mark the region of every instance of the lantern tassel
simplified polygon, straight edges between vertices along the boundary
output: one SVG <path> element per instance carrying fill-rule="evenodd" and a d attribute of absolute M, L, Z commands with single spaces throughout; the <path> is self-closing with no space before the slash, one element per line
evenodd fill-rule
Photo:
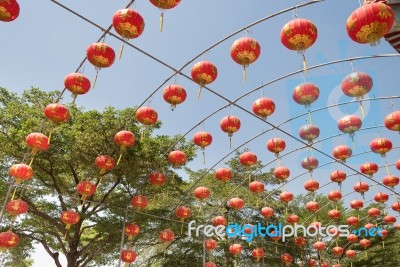
<path fill-rule="evenodd" d="M 123 43 L 120 48 L 119 55 L 118 54 L 118 59 L 121 60 L 124 48 L 124 43 Z"/>
<path fill-rule="evenodd" d="M 364 108 L 362 104 L 362 101 L 358 102 L 360 103 L 360 109 L 362 117 L 363 119 L 365 116 L 365 112 Z"/>
<path fill-rule="evenodd" d="M 202 89 L 203 86 L 200 85 L 198 92 L 197 100 L 199 100 L 201 95 Z"/>
<path fill-rule="evenodd" d="M 163 19 L 164 15 L 162 11 L 160 15 L 159 27 L 159 31 L 162 32 L 163 28 Z"/>
<path fill-rule="evenodd" d="M 367 250 L 365 250 L 365 257 L 367 258 L 368 257 Z"/>
<path fill-rule="evenodd" d="M 122 158 L 122 154 L 123 155 L 121 152 L 117 161 L 116 166 L 118 166 Z"/>
<path fill-rule="evenodd" d="M 312 125 L 312 119 L 310 110 L 308 110 L 309 124 Z"/>
<path fill-rule="evenodd" d="M 246 82 L 247 80 L 246 66 L 244 66 L 243 69 L 243 81 Z"/>
<path fill-rule="evenodd" d="M 276 244 L 275 247 L 276 255 L 278 252 L 278 248 Z"/>
<path fill-rule="evenodd" d="M 30 161 L 29 166 L 30 168 L 32 166 L 35 156 L 36 152 L 33 152 L 33 155 Z"/>
<path fill-rule="evenodd" d="M 52 128 L 49 134 L 48 140 L 48 144 L 50 144 L 53 131 L 53 128 Z"/>
<path fill-rule="evenodd" d="M 146 129 L 142 128 L 141 133 L 140 141 L 143 141 L 144 134 L 145 130 Z"/>
<path fill-rule="evenodd" d="M 281 163 L 279 156 L 276 156 L 277 165 L 278 167 L 282 164 Z"/>
<path fill-rule="evenodd" d="M 306 58 L 304 52 L 302 54 L 303 60 L 302 64 L 303 62 L 303 68 L 304 72 L 307 72 L 307 65 Z"/>
<path fill-rule="evenodd" d="M 353 262 L 351 260 L 351 266 L 349 267 L 353 267 Z"/>
<path fill-rule="evenodd" d="M 181 236 L 183 233 L 183 226 L 184 224 L 182 219 L 181 228 Z"/>
<path fill-rule="evenodd" d="M 390 172 L 387 161 L 385 159 L 385 167 L 388 175 L 391 175 Z"/>
<path fill-rule="evenodd" d="M 98 75 L 98 71 L 97 69 L 96 73 L 93 84 L 92 89 L 95 88 L 96 83 L 97 81 Z"/>
<path fill-rule="evenodd" d="M 251 174 L 249 172 L 249 185 L 251 182 Z"/>
<path fill-rule="evenodd" d="M 203 158 L 203 164 L 205 165 L 206 164 L 205 157 L 205 152 L 204 148 L 202 152 Z"/>
<path fill-rule="evenodd" d="M 15 188 L 12 195 L 11 200 L 15 200 L 14 199 L 16 192 L 17 188 Z"/>
<path fill-rule="evenodd" d="M 385 248 L 385 244 L 383 240 L 382 242 L 382 248 L 384 249 Z"/>

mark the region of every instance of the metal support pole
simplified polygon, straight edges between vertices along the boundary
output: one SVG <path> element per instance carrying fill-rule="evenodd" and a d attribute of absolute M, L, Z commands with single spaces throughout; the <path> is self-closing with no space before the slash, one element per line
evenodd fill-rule
<path fill-rule="evenodd" d="M 15 182 L 11 182 L 9 186 L 8 191 L 7 191 L 1 211 L 0 216 L 0 223 L 1 225 L 4 216 L 6 205 L 10 196 L 14 183 Z"/>
<path fill-rule="evenodd" d="M 123 226 L 122 231 L 121 241 L 120 245 L 119 258 L 117 267 L 121 267 L 121 255 L 123 248 L 125 235 L 124 231 L 125 233 L 126 219 L 127 219 L 128 205 L 125 211 L 125 214 Z"/>

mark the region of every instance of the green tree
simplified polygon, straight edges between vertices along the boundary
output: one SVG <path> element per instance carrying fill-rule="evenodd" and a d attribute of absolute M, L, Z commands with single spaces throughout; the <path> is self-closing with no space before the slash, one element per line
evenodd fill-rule
<path fill-rule="evenodd" d="M 14 221 L 11 216 L 6 215 L 2 223 L 2 231 L 7 230 L 11 225 L 22 241 L 18 249 L 12 251 L 5 261 L 10 266 L 29 266 L 29 261 L 22 262 L 33 250 L 31 242 L 41 244 L 54 261 L 56 266 L 60 267 L 59 254 L 65 254 L 69 267 L 96 266 L 110 264 L 118 258 L 123 222 L 132 220 L 148 231 L 165 227 L 164 221 L 147 216 L 128 207 L 132 195 L 143 194 L 149 198 L 149 208 L 145 211 L 157 216 L 169 216 L 169 210 L 162 204 L 171 202 L 179 197 L 185 183 L 171 168 L 167 160 L 168 152 L 173 148 L 178 148 L 186 152 L 189 160 L 194 156 L 193 145 L 186 143 L 181 137 L 151 136 L 152 128 L 147 128 L 142 136 L 142 129 L 135 120 L 133 109 L 117 110 L 107 107 L 103 112 L 95 111 L 86 111 L 73 105 L 69 106 L 71 117 L 67 123 L 55 125 L 45 120 L 43 110 L 46 105 L 54 102 L 59 92 L 46 93 L 34 88 L 23 93 L 20 97 L 0 87 L 0 171 L 3 177 L 9 177 L 8 170 L 13 163 L 29 162 L 32 156 L 24 143 L 26 135 L 32 132 L 52 133 L 51 144 L 49 150 L 37 154 L 33 162 L 34 177 L 27 182 L 16 187 L 16 196 L 29 203 L 29 213 Z M 121 149 L 112 142 L 116 132 L 124 129 L 132 131 L 138 138 L 136 145 L 125 152 L 119 165 L 112 171 L 101 176 L 93 163 L 97 155 L 106 154 L 117 158 Z M 83 202 L 76 192 L 76 185 L 83 180 L 89 180 L 97 184 L 97 193 Z M 165 173 L 172 180 L 161 190 L 154 190 L 148 182 L 148 176 L 153 170 Z M 80 213 L 80 221 L 67 232 L 60 218 L 61 211 L 74 210 Z M 10 178 L 0 180 L 1 200 L 4 201 L 8 185 L 12 182 Z M 22 263 L 15 263 L 18 258 Z M 142 229 L 141 235 L 146 236 Z M 161 127 L 159 122 L 155 127 Z"/>

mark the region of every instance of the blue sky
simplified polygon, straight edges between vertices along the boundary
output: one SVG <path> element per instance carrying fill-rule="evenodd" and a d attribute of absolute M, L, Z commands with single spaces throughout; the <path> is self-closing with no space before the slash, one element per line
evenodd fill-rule
<path fill-rule="evenodd" d="M 74 71 L 85 56 L 86 47 L 100 37 L 101 31 L 62 9 L 50 1 L 21 1 L 21 16 L 14 22 L 0 24 L 2 57 L 0 86 L 19 93 L 31 86 L 38 87 L 46 91 L 63 89 L 64 76 Z M 146 24 L 144 32 L 139 38 L 129 42 L 166 62 L 177 69 L 211 45 L 235 31 L 266 16 L 300 3 L 299 1 L 239 1 L 219 0 L 187 1 L 183 0 L 179 6 L 164 13 L 164 32 L 158 32 L 159 10 L 146 1 L 136 1 L 133 8 L 142 14 Z M 287 50 L 280 42 L 279 36 L 282 26 L 293 18 L 293 12 L 287 12 L 239 33 L 208 52 L 199 59 L 212 61 L 218 67 L 218 79 L 208 87 L 232 100 L 262 84 L 281 76 L 299 70 L 302 57 L 295 52 Z M 102 109 L 107 106 L 122 108 L 137 106 L 174 72 L 126 45 L 123 57 L 111 67 L 100 71 L 96 87 L 86 95 L 78 97 L 77 104 L 88 109 Z M 383 40 L 378 47 L 353 43 L 347 35 L 345 25 L 347 18 L 359 5 L 358 1 L 330 0 L 297 9 L 298 17 L 312 20 L 317 27 L 319 36 L 317 42 L 306 53 L 308 66 L 345 58 L 378 54 L 395 53 L 394 49 Z M 150 105 L 157 110 L 163 127 L 155 133 L 172 135 L 185 133 L 199 121 L 227 102 L 203 90 L 201 98 L 197 100 L 197 85 L 181 76 L 177 76 L 168 83 L 177 82 L 185 87 L 188 94 L 187 101 L 172 111 L 163 99 L 161 90 L 152 97 Z M 194 168 L 209 168 L 230 152 L 228 137 L 218 128 L 221 118 L 228 115 L 236 115 L 241 119 L 242 127 L 233 137 L 233 148 L 270 127 L 234 106 L 220 111 L 204 123 L 204 129 L 213 135 L 213 144 L 206 149 L 207 165 L 203 166 L 201 155 L 187 166 Z M 291 99 L 292 88 L 303 80 L 299 73 L 270 85 L 240 100 L 238 104 L 249 110 L 253 101 L 262 95 L 272 98 L 276 104 L 276 112 L 267 120 L 276 125 L 306 111 Z M 312 105 L 312 109 L 352 100 L 341 94 L 340 82 L 352 69 L 351 64 L 347 62 L 307 71 L 304 79 L 320 86 L 320 98 Z M 369 97 L 399 95 L 398 82 L 399 58 L 385 58 L 353 62 L 354 69 L 368 73 L 373 77 L 374 85 Z M 105 28 L 109 26 L 115 11 L 125 6 L 127 1 L 96 0 L 92 1 L 59 1 Z M 230 59 L 229 50 L 234 40 L 246 35 L 257 39 L 261 46 L 261 57 L 247 69 L 247 82 L 242 81 L 242 68 Z M 337 134 L 336 120 L 347 113 L 359 114 L 357 103 L 313 113 L 313 123 L 321 128 L 320 140 Z M 394 109 L 399 109 L 399 100 L 383 101 L 365 103 L 367 114 L 363 121 L 363 127 L 382 126 L 384 117 Z M 244 146 L 256 154 L 263 163 L 269 163 L 274 156 L 265 149 L 265 142 L 274 136 L 284 138 L 287 143 L 287 151 L 297 148 L 301 145 L 278 131 L 271 131 Z M 369 141 L 378 136 L 391 138 L 395 147 L 399 145 L 399 135 L 382 128 L 357 133 L 354 155 L 369 150 Z M 292 177 L 303 172 L 299 163 L 306 153 L 303 149 L 282 159 L 282 163 L 291 169 Z M 347 135 L 330 139 L 315 146 L 329 154 L 334 146 L 345 143 L 351 146 L 351 142 Z M 315 177 L 322 185 L 329 182 L 329 173 L 338 167 L 352 174 L 349 170 L 336 164 L 331 164 L 315 171 Z M 347 161 L 354 169 L 368 159 L 382 165 L 384 161 L 378 156 L 369 153 Z M 307 116 L 303 116 L 281 127 L 296 136 L 300 126 L 307 123 Z M 297 194 L 304 193 L 303 184 L 309 177 L 304 174 L 298 181 L 289 184 L 288 189 Z M 49 259 L 43 252 L 34 255 L 35 266 L 44 266 Z M 108 35 L 105 40 L 118 52 L 121 42 Z M 86 62 L 83 72 L 92 80 L 95 74 L 93 66 Z M 344 191 L 350 191 L 357 178 L 352 175 L 344 185 Z M 398 159 L 398 150 L 393 150 L 386 158 L 390 164 Z M 316 153 L 321 165 L 332 160 Z M 383 168 L 376 176 L 380 180 L 386 174 Z M 330 184 L 322 192 L 326 192 L 338 187 Z M 66 92 L 63 102 L 71 102 L 70 95 Z M 203 127 L 199 127 L 188 135 L 189 139 Z M 191 65 L 182 71 L 189 76 Z M 367 199 L 372 197 L 379 189 L 367 194 Z M 274 163 L 269 165 L 265 169 L 275 167 Z M 393 166 L 390 171 L 399 174 Z M 354 194 L 348 200 L 360 197 Z"/>

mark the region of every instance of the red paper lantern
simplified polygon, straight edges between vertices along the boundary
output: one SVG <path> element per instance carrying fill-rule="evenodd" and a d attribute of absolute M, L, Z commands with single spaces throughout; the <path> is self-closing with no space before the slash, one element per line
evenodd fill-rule
<path fill-rule="evenodd" d="M 335 182 L 339 184 L 340 186 L 342 182 L 346 180 L 347 176 L 348 175 L 344 172 L 339 170 L 337 170 L 333 171 L 330 175 L 330 178 L 332 182 Z"/>
<path fill-rule="evenodd" d="M 294 240 L 295 245 L 300 246 L 298 247 L 302 247 L 306 245 L 307 244 L 307 240 L 303 237 L 301 236 L 297 236 L 299 237 L 295 237 Z"/>
<path fill-rule="evenodd" d="M 332 267 L 342 267 L 342 265 L 340 264 L 333 264 Z"/>
<path fill-rule="evenodd" d="M 382 239 L 386 239 L 389 234 L 389 232 L 385 229 L 381 230 L 378 234 L 380 234 Z"/>
<path fill-rule="evenodd" d="M 307 202 L 306 205 L 306 209 L 311 212 L 316 212 L 318 211 L 320 207 L 319 203 L 314 201 L 309 201 L 311 202 Z"/>
<path fill-rule="evenodd" d="M 400 160 L 397 160 L 395 164 L 397 169 L 400 170 Z"/>
<path fill-rule="evenodd" d="M 354 258 L 356 255 L 356 251 L 352 250 L 347 250 L 346 252 L 346 256 L 349 258 Z"/>
<path fill-rule="evenodd" d="M 174 168 L 177 168 L 182 165 L 186 163 L 187 160 L 187 156 L 186 155 L 183 151 L 175 150 L 176 151 L 171 151 L 168 156 L 168 161 L 172 164 Z"/>
<path fill-rule="evenodd" d="M 49 145 L 49 141 L 48 137 L 41 133 L 30 133 L 26 138 L 26 145 L 32 149 L 32 153 L 35 153 L 39 151 L 44 151 L 48 149 Z"/>
<path fill-rule="evenodd" d="M 115 160 L 111 157 L 107 155 L 101 155 L 97 157 L 96 156 L 95 163 L 96 167 L 99 169 L 101 174 L 104 174 L 105 172 L 113 170 L 115 166 Z"/>
<path fill-rule="evenodd" d="M 375 228 L 375 225 L 371 223 L 367 223 L 364 227 L 365 229 L 370 230 L 371 228 Z"/>
<path fill-rule="evenodd" d="M 164 88 L 163 93 L 163 97 L 165 101 L 171 105 L 171 109 L 173 110 L 177 107 L 175 106 L 182 103 L 186 100 L 187 96 L 187 95 L 186 91 L 183 86 L 177 84 L 173 84 Z"/>
<path fill-rule="evenodd" d="M 148 202 L 147 198 L 145 196 L 141 195 L 135 195 L 131 200 L 131 204 L 138 210 L 147 208 Z"/>
<path fill-rule="evenodd" d="M 365 95 L 371 90 L 373 85 L 373 81 L 371 77 L 366 73 L 362 72 L 353 72 L 349 74 L 342 80 L 341 85 L 342 92 L 346 95 L 350 97 L 355 97 L 357 100 L 361 100 L 363 97 Z"/>
<path fill-rule="evenodd" d="M 391 207 L 392 207 L 393 210 L 399 212 L 400 212 L 400 202 L 394 202 Z"/>
<path fill-rule="evenodd" d="M 379 168 L 377 164 L 372 162 L 366 162 L 361 165 L 360 168 L 361 173 L 362 173 L 371 177 L 377 172 L 378 172 Z"/>
<path fill-rule="evenodd" d="M 387 201 L 388 201 L 389 197 L 389 195 L 385 193 L 381 192 L 379 192 L 374 195 L 374 199 L 376 202 L 383 203 Z"/>
<path fill-rule="evenodd" d="M 125 267 L 127 267 L 136 260 L 137 256 L 137 255 L 133 250 L 127 249 L 123 249 L 121 253 L 121 260 L 125 263 Z"/>
<path fill-rule="evenodd" d="M 362 208 L 364 204 L 361 200 L 352 200 L 350 203 L 350 207 L 353 209 L 358 210 Z"/>
<path fill-rule="evenodd" d="M 204 150 L 204 148 L 210 145 L 211 145 L 213 139 L 211 134 L 205 131 L 202 131 L 195 133 L 193 137 L 193 141 L 195 144 L 196 145 L 200 147 Z"/>
<path fill-rule="evenodd" d="M 208 261 L 210 262 L 206 262 L 204 266 L 205 267 L 217 267 L 217 266 L 214 262 Z"/>
<path fill-rule="evenodd" d="M 28 211 L 29 205 L 24 201 L 20 199 L 16 199 L 8 202 L 6 206 L 6 211 L 11 214 L 11 215 L 16 216 L 26 213 Z"/>
<path fill-rule="evenodd" d="M 156 110 L 150 107 L 140 107 L 140 108 L 136 110 L 136 115 L 135 113 L 136 120 L 143 124 L 143 125 L 150 126 L 148 125 L 153 125 L 157 122 L 158 116 Z"/>
<path fill-rule="evenodd" d="M 370 208 L 367 213 L 369 217 L 376 217 L 380 216 L 381 213 L 379 209 L 377 208 Z"/>
<path fill-rule="evenodd" d="M 314 249 L 315 249 L 319 251 L 320 251 L 324 250 L 326 246 L 324 245 L 326 244 L 320 241 L 318 241 L 313 244 Z"/>
<path fill-rule="evenodd" d="M 369 190 L 369 185 L 367 183 L 363 182 L 359 182 L 355 184 L 353 188 L 354 190 L 355 191 L 362 194 L 362 195 Z"/>
<path fill-rule="evenodd" d="M 273 114 L 275 110 L 276 107 L 274 102 L 272 99 L 264 97 L 262 97 L 253 102 L 252 107 L 253 113 L 265 120 L 269 116 Z"/>
<path fill-rule="evenodd" d="M 390 130 L 400 132 L 400 111 L 394 111 L 385 117 L 384 122 L 386 128 Z"/>
<path fill-rule="evenodd" d="M 293 196 L 294 197 L 292 193 L 290 192 L 285 191 L 285 192 L 280 193 L 279 197 L 280 201 L 287 203 L 293 200 Z"/>
<path fill-rule="evenodd" d="M 33 172 L 32 168 L 28 165 L 24 164 L 15 164 L 10 167 L 9 172 L 10 176 L 12 176 L 15 180 L 16 184 L 20 184 L 22 180 L 28 180 L 33 176 Z"/>
<path fill-rule="evenodd" d="M 263 249 L 264 248 L 256 248 L 252 250 L 252 257 L 256 259 L 258 261 L 260 261 L 262 257 L 263 258 L 265 254 L 265 253 Z"/>
<path fill-rule="evenodd" d="M 330 267 L 330 264 L 325 262 L 320 262 L 320 267 Z"/>
<path fill-rule="evenodd" d="M 347 237 L 348 242 L 353 243 L 359 242 L 358 241 L 358 236 L 354 234 L 349 234 Z"/>
<path fill-rule="evenodd" d="M 281 31 L 280 37 L 282 44 L 286 47 L 291 50 L 295 50 L 300 52 L 305 50 L 310 47 L 314 44 L 318 36 L 317 29 L 313 23 L 310 20 L 299 18 L 292 20 L 285 24 Z"/>
<path fill-rule="evenodd" d="M 310 171 L 308 172 L 311 172 L 318 167 L 319 163 L 317 158 L 310 156 L 305 158 L 304 158 L 301 163 L 301 166 L 305 169 Z"/>
<path fill-rule="evenodd" d="M 217 216 L 213 218 L 212 221 L 212 225 L 215 226 L 223 225 L 226 226 L 227 224 L 227 220 L 222 216 Z"/>
<path fill-rule="evenodd" d="M 211 251 L 215 249 L 216 249 L 216 248 L 218 244 L 216 243 L 218 242 L 213 239 L 209 239 L 204 241 L 204 246 L 207 251 Z"/>
<path fill-rule="evenodd" d="M 283 139 L 274 137 L 274 138 L 268 140 L 266 144 L 267 149 L 271 152 L 274 153 L 277 158 L 279 157 L 279 153 L 283 151 L 286 147 L 286 144 L 284 140 Z"/>
<path fill-rule="evenodd" d="M 191 216 L 191 209 L 187 207 L 183 206 L 178 206 L 180 207 L 177 207 L 176 211 L 176 215 L 183 223 L 183 221 Z"/>
<path fill-rule="evenodd" d="M 181 0 L 150 0 L 150 1 L 152 4 L 160 9 L 170 9 L 175 7 L 179 4 Z"/>
<path fill-rule="evenodd" d="M 306 181 L 304 185 L 304 187 L 307 191 L 312 192 L 313 192 L 319 189 L 319 185 L 318 181 L 312 179 L 307 181 Z"/>
<path fill-rule="evenodd" d="M 71 225 L 77 224 L 80 220 L 80 214 L 74 211 L 64 211 L 63 213 L 62 211 L 61 218 L 60 216 L 62 222 L 66 224 L 65 230 L 66 229 L 70 229 Z"/>
<path fill-rule="evenodd" d="M 6 22 L 10 22 L 16 19 L 19 15 L 20 11 L 20 7 L 17 1 L 15 0 L 3 0 L 1 1 L 0 2 L 0 21 Z"/>
<path fill-rule="evenodd" d="M 216 66 L 212 63 L 208 61 L 201 61 L 194 64 L 191 69 L 191 76 L 194 81 L 200 85 L 199 93 L 198 94 L 198 99 L 200 96 L 202 87 L 215 81 L 217 77 L 217 70 Z"/>
<path fill-rule="evenodd" d="M 263 207 L 260 212 L 260 213 L 264 218 L 268 219 L 272 217 L 273 215 L 274 217 L 274 210 L 272 208 L 268 207 Z"/>
<path fill-rule="evenodd" d="M 357 217 L 353 216 L 350 217 L 346 219 L 348 220 L 346 220 L 348 225 L 353 226 L 357 226 L 359 223 L 359 219 Z"/>
<path fill-rule="evenodd" d="M 255 154 L 251 152 L 245 152 L 240 155 L 239 160 L 240 163 L 248 168 L 257 163 L 257 158 L 256 154 Z"/>
<path fill-rule="evenodd" d="M 143 17 L 138 12 L 133 9 L 128 8 L 118 10 L 114 13 L 112 23 L 115 30 L 119 35 L 125 39 L 131 39 L 139 37 L 143 33 L 145 25 Z"/>
<path fill-rule="evenodd" d="M 366 239 L 361 239 L 359 243 L 361 247 L 364 247 L 362 248 L 367 249 L 371 244 L 371 242 L 370 241 Z"/>
<path fill-rule="evenodd" d="M 126 148 L 131 147 L 135 144 L 136 140 L 135 135 L 130 131 L 124 130 L 116 133 L 114 137 L 114 143 L 121 147 L 122 148 Z"/>
<path fill-rule="evenodd" d="M 236 211 L 243 208 L 244 206 L 244 201 L 242 199 L 235 197 L 236 198 L 231 198 L 229 201 L 229 206 L 235 211 Z"/>
<path fill-rule="evenodd" d="M 292 214 L 288 216 L 287 219 L 287 223 L 294 225 L 295 224 L 300 222 L 300 217 L 298 215 Z"/>
<path fill-rule="evenodd" d="M 303 105 L 307 108 L 318 99 L 319 95 L 319 89 L 317 85 L 312 83 L 302 83 L 295 87 L 294 91 L 293 89 L 292 97 L 295 102 L 301 105 Z"/>
<path fill-rule="evenodd" d="M 274 174 L 275 178 L 276 178 L 281 181 L 285 181 L 290 175 L 290 171 L 287 167 L 281 166 L 278 167 L 274 169 Z"/>
<path fill-rule="evenodd" d="M 334 209 L 329 211 L 328 212 L 328 217 L 331 219 L 336 220 L 340 219 L 341 215 L 341 212 L 338 210 Z"/>
<path fill-rule="evenodd" d="M 229 248 L 229 252 L 235 257 L 241 253 L 242 251 L 242 246 L 239 244 L 232 244 Z"/>
<path fill-rule="evenodd" d="M 346 158 L 347 159 L 352 156 L 352 152 L 351 148 L 345 145 L 338 145 L 340 146 L 336 146 L 333 150 L 333 157 L 337 159 L 343 161 L 341 162 L 346 162 Z"/>
<path fill-rule="evenodd" d="M 82 195 L 82 200 L 85 201 L 85 200 L 88 196 L 92 196 L 96 191 L 96 186 L 94 183 L 87 181 L 82 181 L 78 183 L 77 188 L 77 192 Z"/>
<path fill-rule="evenodd" d="M 230 138 L 234 135 L 232 134 L 236 132 L 240 129 L 241 126 L 241 123 L 238 117 L 234 116 L 225 116 L 220 122 L 220 128 L 221 128 L 223 132 L 228 133 L 228 135 Z"/>
<path fill-rule="evenodd" d="M 338 127 L 341 132 L 349 134 L 351 138 L 354 138 L 354 133 L 360 129 L 362 125 L 362 121 L 358 116 L 352 115 L 348 115 L 343 117 L 338 121 Z"/>
<path fill-rule="evenodd" d="M 350 38 L 355 42 L 363 44 L 368 43 L 372 45 L 376 45 L 383 36 L 387 34 L 390 30 L 394 22 L 395 17 L 392 9 L 387 5 L 381 2 L 376 3 L 371 3 L 365 4 L 358 8 L 351 14 L 347 20 L 346 27 L 347 32 Z"/>
<path fill-rule="evenodd" d="M 387 152 L 389 152 L 392 148 L 392 143 L 389 139 L 385 138 L 377 138 L 373 140 L 372 140 L 370 144 L 370 147 L 373 152 L 376 153 L 380 154 L 383 157 L 385 157 Z"/>
<path fill-rule="evenodd" d="M 197 187 L 194 192 L 195 197 L 200 200 L 203 200 L 207 198 L 211 195 L 211 192 L 209 188 L 205 187 L 201 186 L 203 187 Z"/>
<path fill-rule="evenodd" d="M 260 46 L 256 40 L 252 38 L 248 37 L 244 37 L 237 39 L 232 45 L 230 51 L 231 58 L 237 63 L 243 66 L 244 69 L 243 74 L 243 79 L 246 80 L 246 67 L 255 62 L 258 58 L 260 54 Z"/>
<path fill-rule="evenodd" d="M 215 178 L 220 181 L 225 182 L 226 182 L 232 179 L 232 171 L 230 169 L 224 168 L 220 168 L 216 170 L 215 174 Z"/>
<path fill-rule="evenodd" d="M 387 224 L 391 225 L 395 223 L 396 221 L 396 217 L 395 217 L 391 215 L 386 215 L 383 219 L 383 221 Z"/>
<path fill-rule="evenodd" d="M 309 144 L 312 144 L 315 139 L 319 137 L 320 131 L 320 129 L 315 125 L 309 124 L 305 124 L 307 125 L 303 125 L 299 130 L 299 135 L 301 139 L 308 141 Z"/>
<path fill-rule="evenodd" d="M 392 188 L 393 188 L 399 184 L 400 178 L 396 176 L 392 175 L 388 175 L 384 177 L 382 181 L 383 184 Z"/>
<path fill-rule="evenodd" d="M 249 184 L 249 188 L 253 193 L 258 194 L 264 192 L 265 187 L 263 183 L 258 181 L 254 181 Z"/>
<path fill-rule="evenodd" d="M 13 248 L 17 246 L 19 243 L 19 236 L 14 233 L 10 231 L 6 231 L 8 232 L 1 232 L 0 235 L 0 249 L 4 254 L 7 250 L 8 249 Z"/>
<path fill-rule="evenodd" d="M 287 253 L 285 253 L 280 256 L 282 257 L 280 257 L 283 263 L 287 265 L 285 266 L 289 266 L 292 261 L 293 261 L 293 257 L 289 254 Z"/>
<path fill-rule="evenodd" d="M 307 261 L 307 265 L 310 267 L 315 267 L 317 265 L 317 261 L 314 259 L 308 259 Z"/>
<path fill-rule="evenodd" d="M 309 226 L 312 228 L 309 230 L 317 230 L 321 228 L 321 223 L 317 221 L 312 222 Z"/>
<path fill-rule="evenodd" d="M 341 200 L 342 196 L 341 192 L 340 191 L 332 190 L 334 191 L 330 191 L 328 194 L 328 199 L 330 199 L 332 201 L 337 201 Z"/>
<path fill-rule="evenodd" d="M 48 119 L 54 123 L 66 122 L 69 119 L 70 115 L 68 109 L 68 108 L 61 104 L 56 103 L 54 104 L 50 104 L 45 107 L 44 112 L 45 115 Z"/>
<path fill-rule="evenodd" d="M 137 225 L 133 223 L 128 223 L 130 224 L 126 224 L 124 229 L 124 233 L 128 236 L 128 240 L 131 240 L 140 233 L 140 227 Z"/>
<path fill-rule="evenodd" d="M 163 242 L 168 244 L 170 242 L 174 240 L 174 232 L 169 229 L 164 229 L 166 230 L 161 231 L 159 237 L 160 235 L 160 238 Z"/>
<path fill-rule="evenodd" d="M 166 183 L 167 179 L 166 175 L 162 173 L 154 171 L 150 173 L 149 177 L 149 181 L 153 186 L 157 188 L 164 185 Z"/>
<path fill-rule="evenodd" d="M 102 68 L 106 68 L 111 66 L 114 62 L 115 58 L 115 53 L 113 49 L 107 44 L 97 42 L 99 43 L 94 43 L 88 46 L 86 50 L 87 58 L 90 63 L 95 66 L 96 69 L 98 70 Z"/>
<path fill-rule="evenodd" d="M 78 95 L 85 94 L 90 90 L 91 86 L 90 80 L 84 75 L 80 73 L 69 73 L 64 79 L 64 84 L 65 88 L 71 92 L 74 96 Z"/>

